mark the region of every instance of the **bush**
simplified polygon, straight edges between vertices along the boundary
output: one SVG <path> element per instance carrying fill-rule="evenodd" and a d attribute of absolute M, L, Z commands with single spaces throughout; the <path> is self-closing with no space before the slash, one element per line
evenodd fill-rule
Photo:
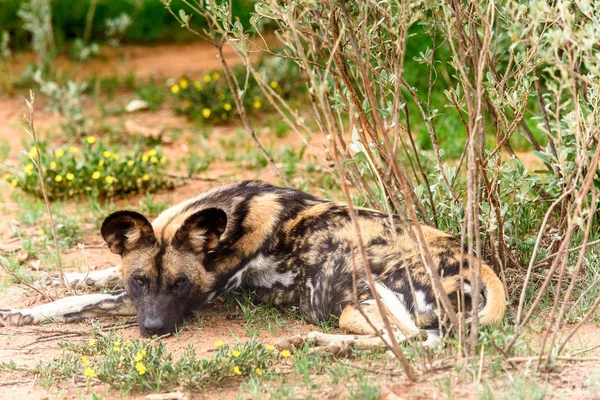
<path fill-rule="evenodd" d="M 155 82 L 154 78 L 150 78 L 147 82 L 141 82 L 139 86 L 135 90 L 136 94 L 140 97 L 140 99 L 147 102 L 150 110 L 156 110 L 160 107 L 164 100 L 165 94 L 162 87 Z"/>
<path fill-rule="evenodd" d="M 158 147 L 144 152 L 139 148 L 128 154 L 120 154 L 110 149 L 90 136 L 85 139 L 82 147 L 74 147 L 50 149 L 45 142 L 39 142 L 39 146 L 43 172 L 47 195 L 51 198 L 64 198 L 79 195 L 90 195 L 96 197 L 112 196 L 140 192 L 152 192 L 172 184 L 165 176 L 167 159 Z M 32 159 L 36 160 L 36 150 L 34 146 L 21 160 L 22 168 L 18 173 L 5 175 L 5 179 L 14 187 L 42 196 L 39 181 L 39 177 Z"/>
<path fill-rule="evenodd" d="M 195 79 L 188 76 L 181 77 L 170 89 L 176 100 L 175 111 L 190 118 L 209 123 L 216 123 L 228 120 L 237 113 L 234 99 L 224 76 L 220 72 L 210 71 Z M 287 99 L 302 91 L 303 87 L 299 78 L 299 70 L 294 64 L 279 58 L 263 57 L 257 68 L 269 84 L 282 98 Z M 269 110 L 270 106 L 257 83 L 253 78 L 249 76 L 247 85 L 242 99 L 247 113 Z M 246 81 L 247 72 L 245 66 L 236 66 L 233 71 L 238 82 L 242 83 Z"/>

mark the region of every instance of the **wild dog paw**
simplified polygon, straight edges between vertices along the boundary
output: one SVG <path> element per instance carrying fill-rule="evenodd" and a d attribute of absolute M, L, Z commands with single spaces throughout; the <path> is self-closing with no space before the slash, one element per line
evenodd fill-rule
<path fill-rule="evenodd" d="M 0 327 L 31 325 L 34 321 L 33 316 L 29 315 L 18 310 L 8 309 L 0 309 Z"/>
<path fill-rule="evenodd" d="M 60 274 L 55 274 L 50 276 L 50 280 L 49 284 L 52 286 L 61 286 L 65 283 L 72 287 L 77 287 L 81 285 L 85 278 L 86 274 L 76 273 L 63 273 L 62 278 Z"/>
<path fill-rule="evenodd" d="M 305 342 L 305 338 L 300 335 L 296 335 L 277 341 L 275 344 L 278 350 L 292 350 L 293 348 L 297 348 L 301 347 L 304 343 Z"/>
<path fill-rule="evenodd" d="M 62 275 L 52 275 L 50 283 L 55 286 L 60 286 L 66 284 L 73 288 L 80 288 L 84 286 L 91 288 L 95 288 L 99 289 L 104 288 L 115 288 L 122 285 L 118 266 L 105 269 L 90 271 L 82 273 L 72 272 L 74 273 L 65 273 Z"/>

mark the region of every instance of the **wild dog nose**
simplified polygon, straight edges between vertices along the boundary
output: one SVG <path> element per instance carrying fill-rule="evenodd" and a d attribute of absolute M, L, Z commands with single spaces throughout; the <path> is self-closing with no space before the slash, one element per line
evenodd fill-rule
<path fill-rule="evenodd" d="M 163 320 L 159 318 L 149 317 L 145 319 L 144 324 L 144 328 L 151 334 L 159 333 L 163 330 L 164 326 Z"/>

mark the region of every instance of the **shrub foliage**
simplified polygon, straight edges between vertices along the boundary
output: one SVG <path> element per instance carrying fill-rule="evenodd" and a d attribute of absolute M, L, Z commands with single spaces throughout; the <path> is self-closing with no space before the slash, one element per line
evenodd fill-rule
<path fill-rule="evenodd" d="M 159 147 L 144 151 L 139 148 L 130 153 L 123 153 L 108 147 L 94 137 L 88 135 L 81 146 L 51 148 L 44 142 L 38 142 L 42 163 L 41 167 L 47 193 L 50 198 L 67 198 L 79 195 L 87 195 L 98 197 L 121 195 L 126 193 L 151 192 L 171 184 L 166 175 L 167 159 Z M 28 154 L 22 155 L 20 171 L 5 175 L 5 179 L 13 186 L 41 197 L 42 195 L 39 183 L 39 175 L 35 165 L 36 147 L 32 147 Z"/>

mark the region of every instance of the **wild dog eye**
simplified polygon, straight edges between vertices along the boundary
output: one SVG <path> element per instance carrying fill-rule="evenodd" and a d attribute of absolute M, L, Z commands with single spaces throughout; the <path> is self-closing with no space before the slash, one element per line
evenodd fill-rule
<path fill-rule="evenodd" d="M 134 279 L 135 283 L 139 286 L 144 286 L 145 284 L 145 283 L 144 279 L 138 277 Z"/>
<path fill-rule="evenodd" d="M 180 288 L 183 287 L 186 282 L 186 278 L 179 278 L 179 279 L 175 281 L 174 285 L 176 288 Z"/>

